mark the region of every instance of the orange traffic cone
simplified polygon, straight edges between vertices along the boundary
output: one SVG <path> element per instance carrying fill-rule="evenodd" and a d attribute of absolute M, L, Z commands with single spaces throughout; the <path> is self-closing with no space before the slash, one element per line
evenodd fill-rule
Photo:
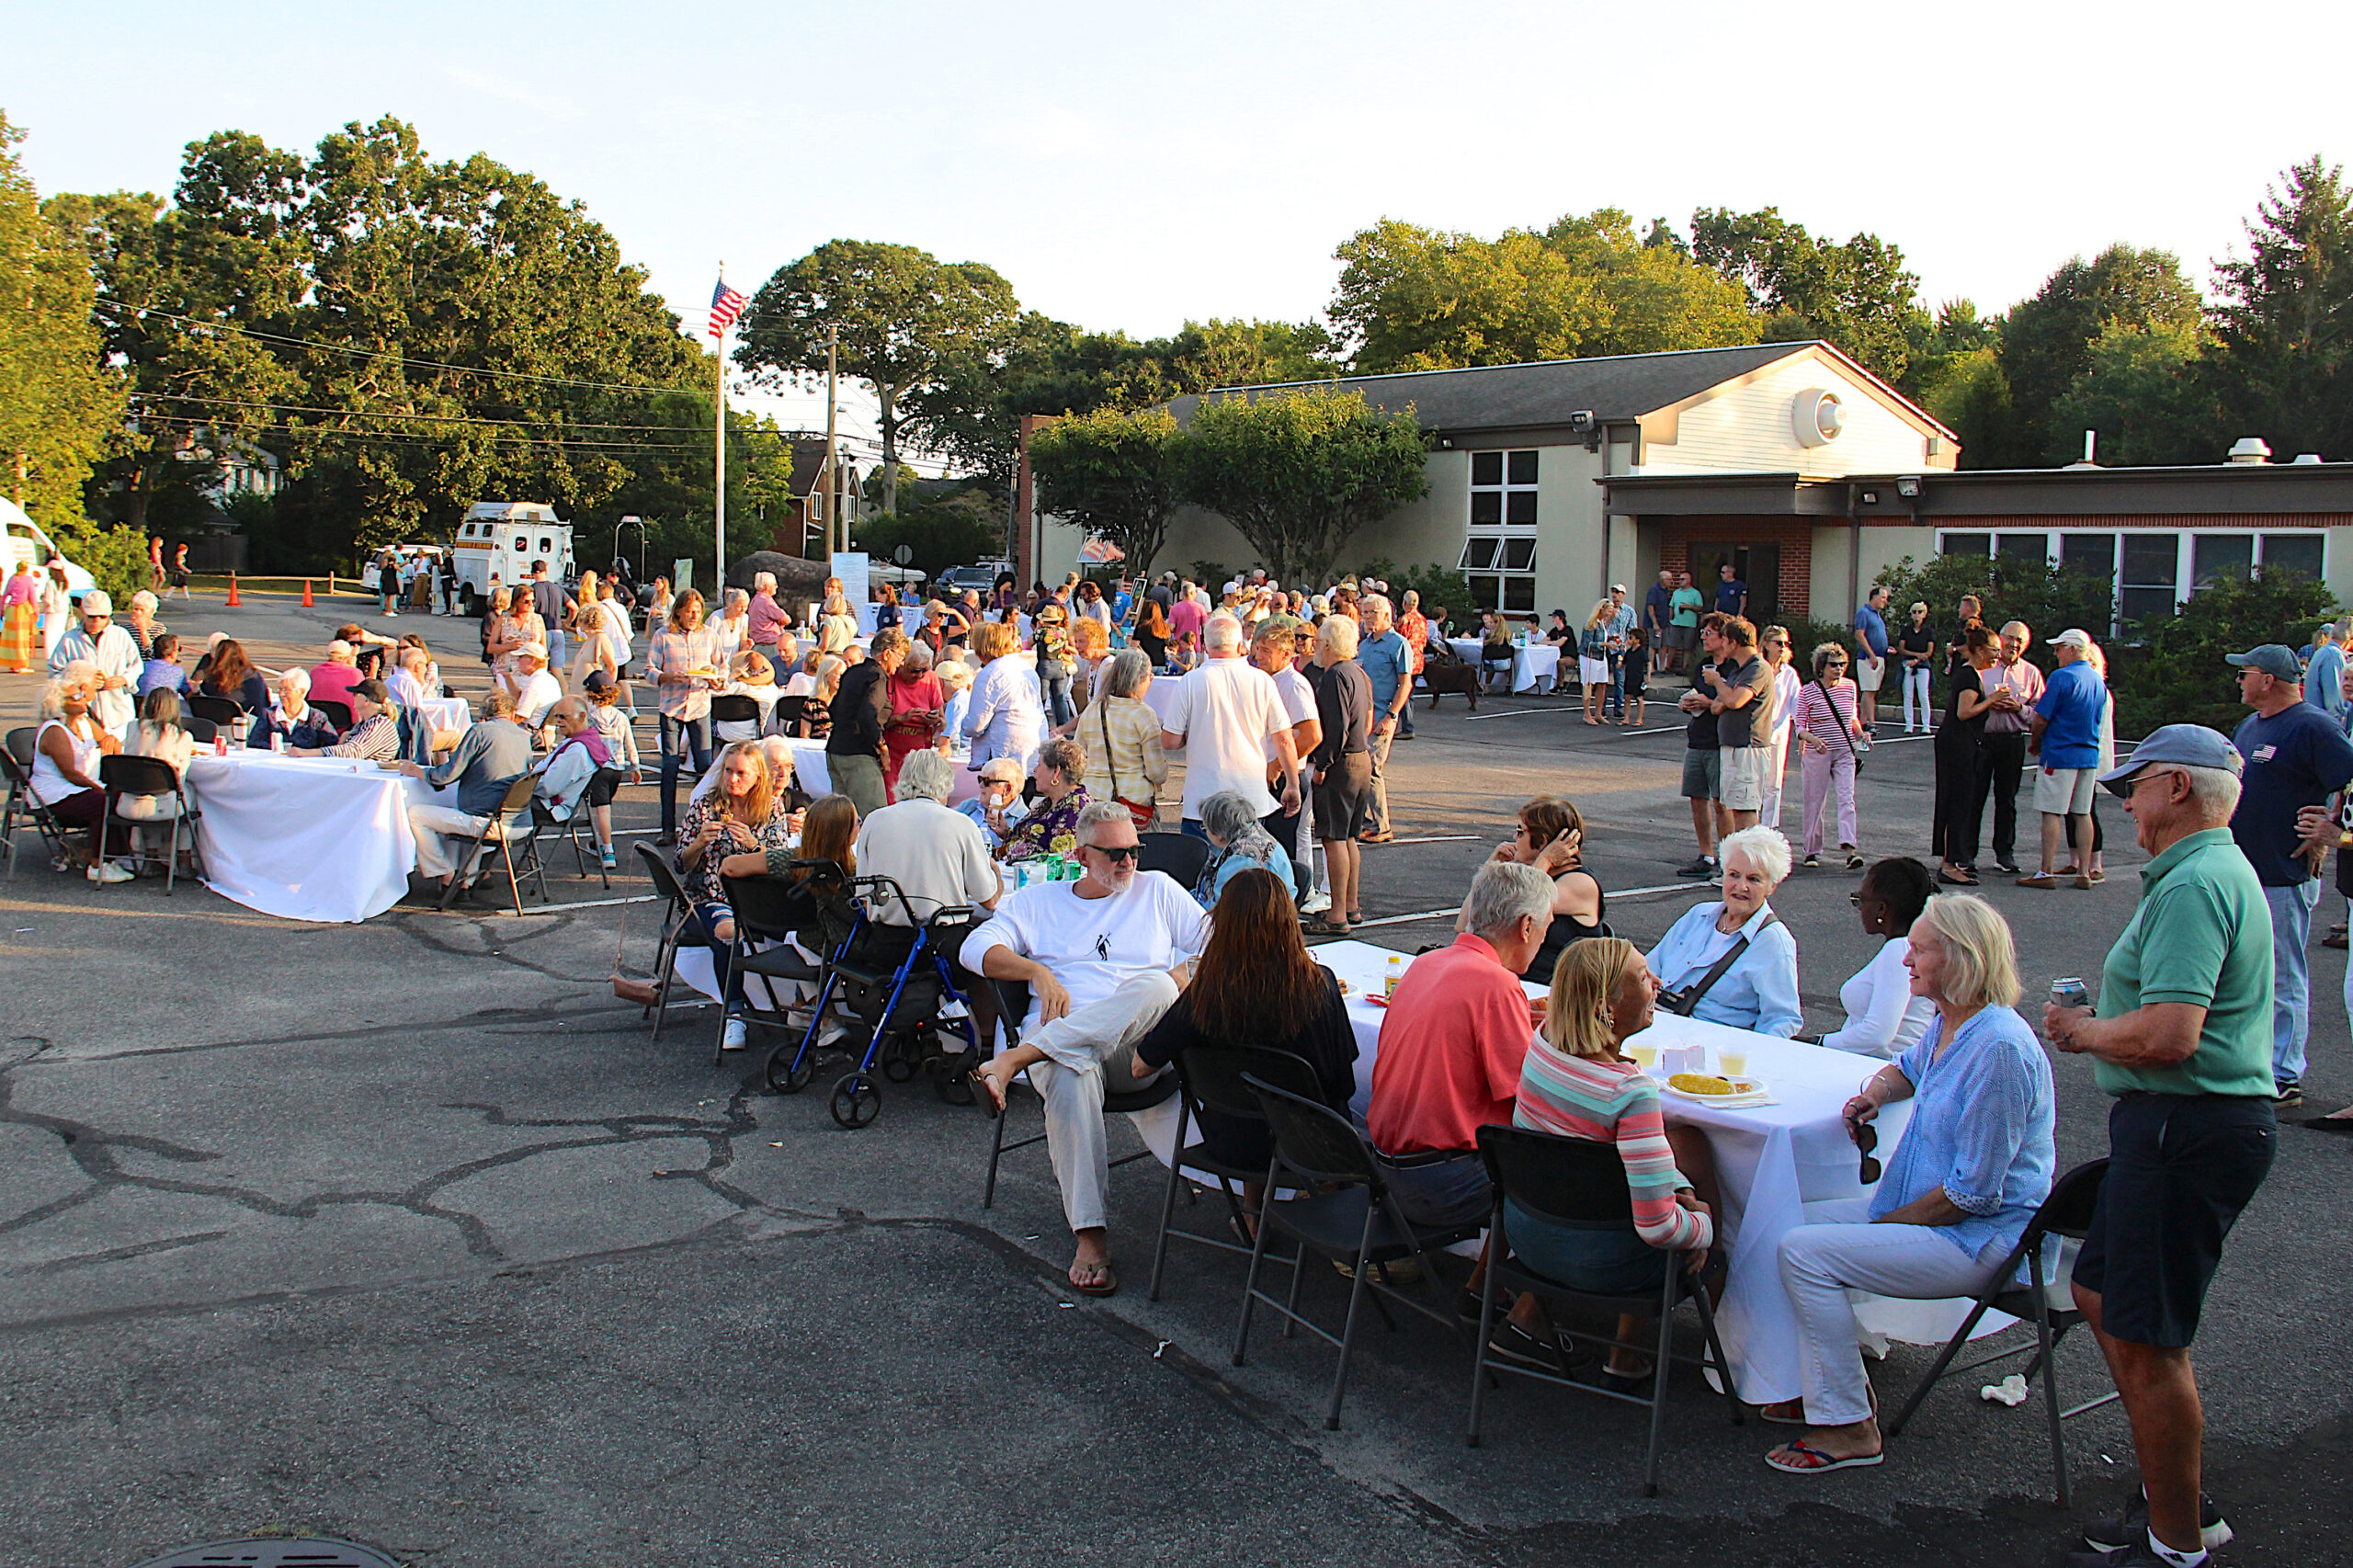
<path fill-rule="evenodd" d="M 233 571 L 230 574 L 231 580 L 226 604 L 230 608 L 239 608 L 242 602 L 238 591 L 235 574 Z"/>
<path fill-rule="evenodd" d="M 306 576 L 302 594 L 301 604 L 304 608 L 312 608 L 314 602 L 313 597 L 312 580 Z"/>

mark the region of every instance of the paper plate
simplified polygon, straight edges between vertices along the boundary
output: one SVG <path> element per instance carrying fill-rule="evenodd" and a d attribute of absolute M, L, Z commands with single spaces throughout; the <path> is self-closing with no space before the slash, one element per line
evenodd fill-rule
<path fill-rule="evenodd" d="M 1690 1103 L 1732 1108 L 1774 1103 L 1768 1086 L 1760 1079 L 1750 1076 L 1724 1074 L 1735 1086 L 1735 1092 L 1728 1095 L 1705 1095 L 1679 1089 L 1661 1079 L 1658 1085 L 1663 1093 L 1673 1095 Z"/>

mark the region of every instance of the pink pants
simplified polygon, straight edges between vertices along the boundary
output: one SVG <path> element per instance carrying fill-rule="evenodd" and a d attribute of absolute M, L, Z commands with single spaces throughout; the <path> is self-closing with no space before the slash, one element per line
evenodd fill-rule
<path fill-rule="evenodd" d="M 1836 791 L 1838 844 L 1848 846 L 1858 843 L 1855 756 L 1842 746 L 1828 754 L 1808 750 L 1802 756 L 1803 852 L 1808 855 L 1818 854 L 1823 846 L 1822 819 L 1825 799 L 1835 779 Z"/>

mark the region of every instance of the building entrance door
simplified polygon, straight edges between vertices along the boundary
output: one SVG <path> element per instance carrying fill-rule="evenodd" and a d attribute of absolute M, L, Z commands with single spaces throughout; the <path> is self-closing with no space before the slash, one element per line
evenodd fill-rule
<path fill-rule="evenodd" d="M 1774 543 L 1745 545 L 1693 542 L 1688 551 L 1695 587 L 1701 593 L 1705 608 L 1711 609 L 1715 607 L 1715 589 L 1721 579 L 1721 568 L 1728 560 L 1733 567 L 1735 578 L 1747 585 L 1746 617 L 1760 630 L 1779 619 L 1779 580 L 1780 546 Z"/>

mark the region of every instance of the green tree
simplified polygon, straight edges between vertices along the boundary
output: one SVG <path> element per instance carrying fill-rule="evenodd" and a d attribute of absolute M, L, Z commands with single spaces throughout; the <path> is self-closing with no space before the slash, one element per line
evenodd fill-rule
<path fill-rule="evenodd" d="M 1646 236 L 1638 240 L 1627 213 L 1604 208 L 1586 217 L 1564 216 L 1544 232 L 1545 244 L 1565 257 L 1576 274 L 1596 279 L 1605 315 L 1581 350 L 1587 355 L 1625 355 L 1745 344 L 1757 340 L 1760 325 L 1738 288 L 1695 262 L 1678 236 L 1654 223 Z"/>
<path fill-rule="evenodd" d="M 2176 614 L 2138 630 L 2144 645 L 2120 651 L 2111 658 L 2111 683 L 2116 692 L 2118 733 L 2134 736 L 2168 722 L 2202 722 L 2229 733 L 2246 714 L 2235 690 L 2235 674 L 2223 656 L 2265 642 L 2303 643 L 2339 607 L 2326 586 L 2300 576 L 2225 580 L 2201 586 Z"/>
<path fill-rule="evenodd" d="M 1425 440 L 1411 409 L 1392 415 L 1371 409 L 1360 393 L 1315 389 L 1248 397 L 1232 396 L 1200 403 L 1178 450 L 1179 490 L 1187 500 L 1224 516 L 1256 550 L 1268 571 L 1281 580 L 1320 577 L 1358 529 L 1427 493 Z"/>
<path fill-rule="evenodd" d="M 2111 323 L 2091 346 L 2088 366 L 2052 406 L 2044 460 L 2056 465 L 2081 458 L 2078 431 L 2097 431 L 2097 460 L 2108 466 L 2200 463 L 2219 460 L 2224 449 L 2224 424 L 2211 383 L 2203 373 L 2201 335 L 2195 328 L 2172 326 L 2138 327 Z"/>
<path fill-rule="evenodd" d="M 781 268 L 756 291 L 742 320 L 738 363 L 769 381 L 799 381 L 825 371 L 831 337 L 837 331 L 839 371 L 867 384 L 876 398 L 883 462 L 895 474 L 902 429 L 925 393 L 954 370 L 999 369 L 1015 347 L 1018 309 L 1011 285 L 994 269 L 980 263 L 943 264 L 924 251 L 906 245 L 836 240 Z M 885 511 L 895 511 L 895 490 L 886 492 Z"/>
<path fill-rule="evenodd" d="M 1766 316 L 1761 336 L 1768 342 L 1823 338 L 1890 381 L 1901 381 L 1909 361 L 1912 336 L 1926 318 L 1916 301 L 1918 278 L 1907 269 L 1899 248 L 1870 233 L 1858 233 L 1843 244 L 1813 237 L 1769 207 L 1746 214 L 1722 208 L 1699 210 L 1692 218 L 1692 252 L 1698 260 L 1741 287 L 1755 308 Z"/>
<path fill-rule="evenodd" d="M 2063 431 L 2052 421 L 2052 406 L 2091 366 L 2093 345 L 2111 324 L 2139 329 L 2196 330 L 2202 318 L 2202 304 L 2171 252 L 2112 244 L 2088 262 L 2077 256 L 2056 270 L 2034 296 L 2010 310 L 2002 328 L 1999 358 L 2015 411 L 2015 448 L 1983 454 L 1975 466 L 2033 466 L 2055 454 L 2080 455 L 2080 427 Z"/>
<path fill-rule="evenodd" d="M 0 488 L 61 541 L 84 535 L 83 485 L 111 432 L 119 428 L 124 403 L 119 381 L 101 366 L 99 335 L 90 321 L 96 286 L 85 256 L 67 232 L 43 214 L 34 187 L 13 149 L 24 134 L 0 115 Z"/>
<path fill-rule="evenodd" d="M 1089 415 L 1074 415 L 1040 427 L 1031 438 L 1030 456 L 1041 510 L 1066 517 L 1086 532 L 1116 542 L 1131 574 L 1147 574 L 1165 542 L 1167 525 L 1178 505 L 1178 452 L 1183 440 L 1175 419 L 1163 410 L 1148 410 L 1131 414 L 1103 407 Z"/>
<path fill-rule="evenodd" d="M 899 514 L 860 519 L 854 527 L 856 547 L 881 562 L 894 562 L 896 548 L 904 543 L 913 553 L 909 564 L 935 581 L 946 568 L 1000 553 L 1005 535 L 1006 512 L 984 483 L 975 482 L 926 498 Z"/>
<path fill-rule="evenodd" d="M 2211 378 L 2236 434 L 2260 434 L 2282 452 L 2317 451 L 2335 460 L 2353 456 L 2353 196 L 2337 167 L 2314 157 L 2288 170 L 2283 189 L 2270 187 L 2247 230 L 2248 254 L 2215 264 L 2219 298 L 2215 312 L 2220 346 Z"/>

